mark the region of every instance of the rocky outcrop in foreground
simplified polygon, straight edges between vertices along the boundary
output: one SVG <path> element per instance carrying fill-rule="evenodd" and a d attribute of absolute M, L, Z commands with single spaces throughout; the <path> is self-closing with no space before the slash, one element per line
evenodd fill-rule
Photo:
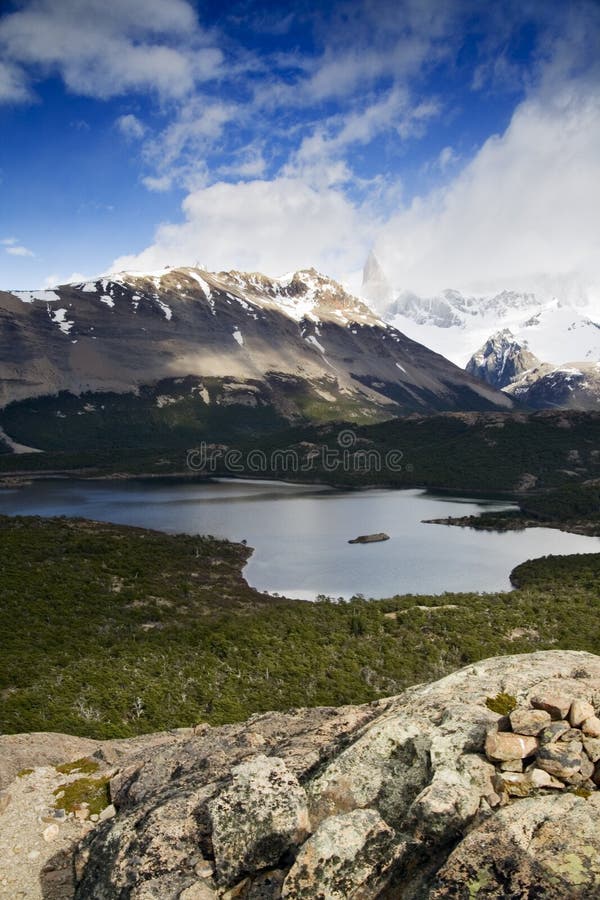
<path fill-rule="evenodd" d="M 488 660 L 468 667 L 437 682 L 411 688 L 398 697 L 361 707 L 303 710 L 254 716 L 244 724 L 213 728 L 205 726 L 146 748 L 139 743 L 128 753 L 97 747 L 96 757 L 113 768 L 108 811 L 72 850 L 77 900 L 235 900 L 335 900 L 477 898 L 585 898 L 600 896 L 599 765 L 600 657 L 585 653 L 553 651 Z"/>

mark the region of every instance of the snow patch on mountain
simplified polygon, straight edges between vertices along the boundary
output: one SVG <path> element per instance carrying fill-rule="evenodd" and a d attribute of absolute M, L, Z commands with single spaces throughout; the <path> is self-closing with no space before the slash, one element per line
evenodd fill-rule
<path fill-rule="evenodd" d="M 54 308 L 48 308 L 48 312 L 53 323 L 57 324 L 62 333 L 69 334 L 75 322 L 67 319 L 67 310 L 64 308 L 52 309 Z"/>
<path fill-rule="evenodd" d="M 55 302 L 60 299 L 59 295 L 53 290 L 38 290 L 34 291 L 11 291 L 12 295 L 16 297 L 24 303 L 34 303 L 35 301 L 50 302 Z"/>

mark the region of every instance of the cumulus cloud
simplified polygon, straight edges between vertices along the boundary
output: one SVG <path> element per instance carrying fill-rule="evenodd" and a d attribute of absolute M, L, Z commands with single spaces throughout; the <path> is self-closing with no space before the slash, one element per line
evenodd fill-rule
<path fill-rule="evenodd" d="M 27 80 L 24 72 L 17 66 L 6 61 L 0 61 L 0 103 L 20 103 L 31 99 L 30 91 L 27 84 Z"/>
<path fill-rule="evenodd" d="M 385 226 L 376 243 L 376 251 L 398 286 L 424 291 L 438 290 L 445 287 L 482 288 L 512 285 L 521 287 L 564 278 L 573 272 L 587 273 L 600 284 L 598 209 L 600 205 L 600 91 L 591 90 L 587 83 L 570 82 L 557 90 L 544 89 L 519 104 L 505 133 L 489 138 L 459 175 L 424 198 L 418 198 Z"/>
<path fill-rule="evenodd" d="M 176 182 L 190 188 L 204 182 L 207 169 L 205 158 L 215 142 L 220 139 L 227 125 L 235 120 L 238 124 L 244 110 L 239 104 L 231 102 L 207 101 L 202 95 L 190 99 L 179 107 L 174 117 L 164 129 L 147 141 L 144 147 L 144 161 L 155 173 L 142 179 L 150 190 L 167 190 Z"/>
<path fill-rule="evenodd" d="M 116 128 L 120 131 L 122 135 L 128 139 L 137 140 L 141 139 L 146 134 L 146 126 L 139 118 L 132 114 L 126 114 L 118 117 L 115 122 Z"/>
<path fill-rule="evenodd" d="M 221 182 L 190 193 L 183 203 L 185 221 L 180 224 L 164 224 L 159 227 L 153 244 L 140 254 L 121 257 L 112 264 L 112 270 L 147 270 L 169 265 L 193 265 L 200 260 L 211 270 L 245 269 L 261 271 L 273 275 L 300 268 L 314 266 L 326 272 L 349 272 L 363 256 L 373 237 L 373 223 L 340 192 L 332 189 L 316 190 L 300 180 L 282 177 L 271 181 L 257 180 L 235 184 Z"/>
<path fill-rule="evenodd" d="M 0 21 L 0 44 L 5 72 L 0 71 L 0 98 L 8 92 L 8 99 L 26 99 L 29 93 L 28 79 L 58 72 L 70 90 L 80 94 L 104 99 L 131 91 L 152 90 L 165 97 L 181 97 L 190 91 L 198 80 L 214 77 L 222 60 L 221 50 L 212 46 L 198 24 L 193 6 L 186 0 L 122 0 L 117 4 L 94 0 L 28 0 L 16 11 L 4 16 Z"/>

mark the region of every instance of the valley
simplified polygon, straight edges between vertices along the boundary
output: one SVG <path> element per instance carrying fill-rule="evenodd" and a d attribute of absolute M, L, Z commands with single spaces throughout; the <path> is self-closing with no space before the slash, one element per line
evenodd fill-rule
<path fill-rule="evenodd" d="M 600 574 L 600 553 L 544 558 L 519 566 L 512 575 L 519 588 L 510 592 L 394 596 L 386 600 L 312 603 L 271 597 L 250 588 L 240 572 L 251 550 L 241 545 L 190 535 L 170 535 L 143 529 L 72 519 L 0 516 L 0 562 L 3 573 L 3 601 L 0 611 L 0 630 L 3 652 L 0 662 L 0 729 L 4 732 L 56 731 L 100 738 L 132 735 L 205 722 L 212 724 L 239 721 L 256 712 L 294 707 L 368 702 L 488 656 L 558 648 L 597 651 L 600 646 L 597 581 Z"/>

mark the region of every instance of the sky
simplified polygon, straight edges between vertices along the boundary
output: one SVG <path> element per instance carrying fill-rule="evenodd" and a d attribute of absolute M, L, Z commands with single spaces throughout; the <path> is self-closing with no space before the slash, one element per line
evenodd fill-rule
<path fill-rule="evenodd" d="M 359 290 L 361 267 L 372 248 L 395 288 L 427 293 L 449 287 L 487 291 L 505 287 L 581 293 L 600 302 L 600 4 L 595 0 L 351 0 L 293 3 L 228 0 L 0 0 L 0 287 L 37 288 L 120 270 L 154 270 L 167 265 L 201 265 L 212 271 L 242 269 L 277 275 L 311 265 Z"/>

